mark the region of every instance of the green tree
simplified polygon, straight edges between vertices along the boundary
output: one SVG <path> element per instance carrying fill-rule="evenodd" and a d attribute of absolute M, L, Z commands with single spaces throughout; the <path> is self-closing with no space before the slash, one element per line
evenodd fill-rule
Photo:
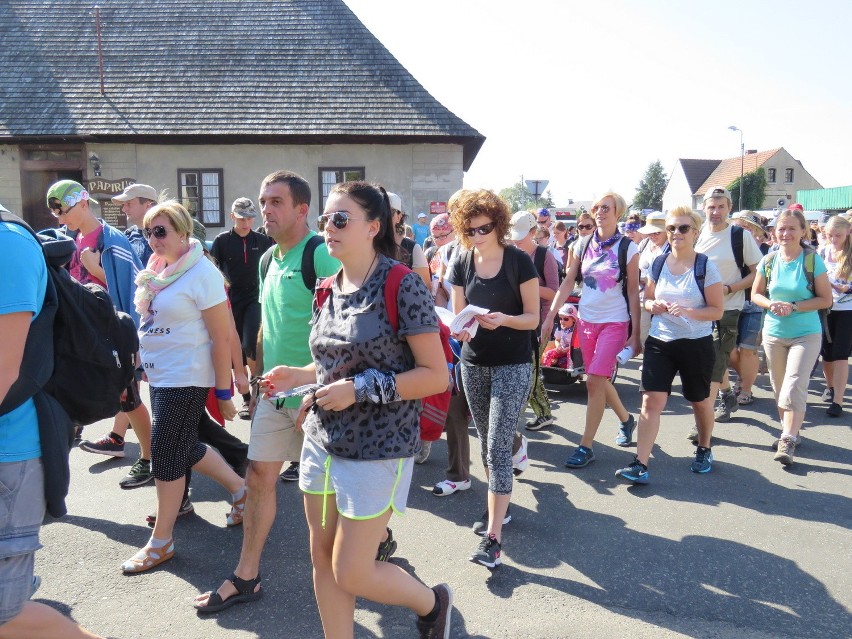
<path fill-rule="evenodd" d="M 536 202 L 533 196 L 526 187 L 522 178 L 517 183 L 512 186 L 500 190 L 498 195 L 507 202 L 512 212 L 544 207 L 549 208 L 554 206 L 550 191 L 549 190 L 542 196 Z"/>
<path fill-rule="evenodd" d="M 649 165 L 645 172 L 644 176 L 641 180 L 633 201 L 632 208 L 640 210 L 645 209 L 662 210 L 662 204 L 663 194 L 667 185 L 668 179 L 660 161 L 656 160 Z"/>
<path fill-rule="evenodd" d="M 754 171 L 746 174 L 742 177 L 743 189 L 742 210 L 749 210 L 756 211 L 762 209 L 765 198 L 765 194 L 767 183 L 766 176 L 764 168 L 760 167 Z M 731 193 L 732 199 L 732 208 L 739 211 L 740 178 L 737 179 L 727 187 Z"/>

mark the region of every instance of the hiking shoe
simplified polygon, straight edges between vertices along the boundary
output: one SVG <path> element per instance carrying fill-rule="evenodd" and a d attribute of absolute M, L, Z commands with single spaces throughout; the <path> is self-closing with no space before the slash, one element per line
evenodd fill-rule
<path fill-rule="evenodd" d="M 471 562 L 479 564 L 493 570 L 501 564 L 501 545 L 497 540 L 494 534 L 483 537 L 483 538 L 469 559 Z"/>
<path fill-rule="evenodd" d="M 488 510 L 486 510 L 478 521 L 474 523 L 472 529 L 474 533 L 479 536 L 484 536 L 488 528 Z M 503 525 L 510 523 L 512 519 L 509 505 L 503 520 Z"/>
<path fill-rule="evenodd" d="M 285 482 L 298 481 L 299 479 L 299 474 L 300 466 L 299 462 L 292 462 L 288 468 L 279 475 L 280 479 Z"/>
<path fill-rule="evenodd" d="M 251 419 L 251 415 L 249 407 L 249 402 L 244 401 L 241 408 L 239 409 L 238 414 L 239 418 L 247 421 Z"/>
<path fill-rule="evenodd" d="M 395 552 L 397 548 L 397 543 L 393 538 L 391 529 L 387 528 L 388 535 L 387 539 L 379 543 L 376 559 L 376 561 L 381 561 L 386 562 Z"/>
<path fill-rule="evenodd" d="M 447 479 L 436 484 L 433 488 L 432 493 L 437 496 L 447 496 L 459 491 L 464 491 L 470 489 L 472 484 L 471 480 L 465 480 L 457 482 L 454 482 Z"/>
<path fill-rule="evenodd" d="M 636 426 L 636 419 L 630 414 L 625 422 L 620 423 L 619 432 L 615 440 L 616 445 L 623 447 L 631 446 L 633 434 Z"/>
<path fill-rule="evenodd" d="M 739 407 L 736 396 L 732 389 L 725 392 L 719 391 L 715 408 L 714 409 L 714 417 L 716 422 L 725 422 L 729 421 L 732 413 L 737 411 Z"/>
<path fill-rule="evenodd" d="M 842 416 L 843 412 L 842 406 L 838 403 L 832 401 L 829 407 L 826 411 L 826 414 L 831 417 L 838 417 Z"/>
<path fill-rule="evenodd" d="M 780 442 L 780 438 L 773 441 L 772 448 L 773 450 L 777 450 Z M 795 441 L 796 446 L 800 446 L 801 445 L 803 440 L 801 436 L 796 436 Z"/>
<path fill-rule="evenodd" d="M 649 479 L 649 472 L 646 466 L 640 462 L 636 456 L 633 461 L 627 467 L 619 469 L 615 472 L 615 476 L 622 478 L 637 484 L 647 484 Z"/>
<path fill-rule="evenodd" d="M 569 468 L 580 468 L 584 467 L 594 460 L 595 456 L 593 450 L 584 446 L 579 445 L 572 455 L 567 458 L 564 465 Z"/>
<path fill-rule="evenodd" d="M 529 459 L 527 454 L 528 442 L 527 438 L 522 435 L 521 438 L 521 444 L 518 451 L 512 456 L 513 472 L 514 476 L 519 476 L 529 467 Z"/>
<path fill-rule="evenodd" d="M 100 439 L 94 442 L 88 441 L 83 441 L 79 444 L 79 448 L 87 452 L 116 457 L 125 457 L 124 446 L 124 442 L 120 443 L 114 437 L 111 432 Z"/>
<path fill-rule="evenodd" d="M 739 391 L 736 395 L 737 402 L 739 406 L 751 405 L 754 401 L 753 392 Z"/>
<path fill-rule="evenodd" d="M 190 497 L 185 497 L 182 501 L 176 517 L 181 517 L 194 512 L 194 507 L 189 498 Z M 156 521 L 156 513 L 152 513 L 146 517 L 146 521 L 149 527 L 154 528 Z"/>
<path fill-rule="evenodd" d="M 793 462 L 796 446 L 796 438 L 789 436 L 782 436 L 779 441 L 776 454 L 774 456 L 774 460 L 779 462 L 783 465 L 788 466 L 793 464 Z"/>
<path fill-rule="evenodd" d="M 432 442 L 430 441 L 425 441 L 421 440 L 421 450 L 415 457 L 415 464 L 422 464 L 426 462 L 430 454 L 431 450 Z"/>
<path fill-rule="evenodd" d="M 697 424 L 693 424 L 692 428 L 688 435 L 686 437 L 696 445 L 698 444 L 699 440 L 699 434 Z"/>
<path fill-rule="evenodd" d="M 453 590 L 446 584 L 440 584 L 432 588 L 440 605 L 437 619 L 431 622 L 427 621 L 422 617 L 418 617 L 416 625 L 419 635 L 419 639 L 449 639 L 451 623 L 451 614 L 453 606 Z"/>
<path fill-rule="evenodd" d="M 525 428 L 527 430 L 534 431 L 538 431 L 542 429 L 555 423 L 555 418 L 551 415 L 546 416 L 542 416 L 538 417 L 534 420 L 526 423 Z"/>
<path fill-rule="evenodd" d="M 692 472 L 704 474 L 711 470 L 713 460 L 713 456 L 710 448 L 706 448 L 699 445 L 696 450 L 695 460 L 692 462 L 691 467 Z"/>
<path fill-rule="evenodd" d="M 821 396 L 821 401 L 824 403 L 829 403 L 829 404 L 834 402 L 834 389 L 826 387 L 824 391 Z"/>
<path fill-rule="evenodd" d="M 119 486 L 124 489 L 129 489 L 141 486 L 153 481 L 154 477 L 151 471 L 151 464 L 150 460 L 140 458 L 132 465 L 127 475 L 119 481 Z"/>

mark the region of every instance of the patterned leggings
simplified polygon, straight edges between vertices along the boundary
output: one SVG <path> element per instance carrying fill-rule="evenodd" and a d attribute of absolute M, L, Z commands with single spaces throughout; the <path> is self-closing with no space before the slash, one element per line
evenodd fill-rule
<path fill-rule="evenodd" d="M 532 363 L 488 367 L 463 364 L 461 371 L 469 406 L 475 426 L 478 432 L 483 463 L 489 470 L 489 490 L 500 496 L 512 493 L 512 446 L 520 416 L 529 396 L 532 374 Z"/>

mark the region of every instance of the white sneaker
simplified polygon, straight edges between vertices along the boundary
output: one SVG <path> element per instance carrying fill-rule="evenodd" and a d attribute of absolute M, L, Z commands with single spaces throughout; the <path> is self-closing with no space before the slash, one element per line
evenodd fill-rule
<path fill-rule="evenodd" d="M 528 468 L 529 464 L 529 459 L 527 454 L 528 442 L 527 438 L 522 435 L 521 438 L 521 445 L 518 451 L 512 456 L 513 472 L 515 476 L 518 476 Z"/>
<path fill-rule="evenodd" d="M 435 485 L 432 492 L 437 496 L 447 496 L 459 491 L 467 490 L 471 488 L 471 480 L 467 480 L 458 482 L 453 482 L 449 480 L 443 480 Z"/>

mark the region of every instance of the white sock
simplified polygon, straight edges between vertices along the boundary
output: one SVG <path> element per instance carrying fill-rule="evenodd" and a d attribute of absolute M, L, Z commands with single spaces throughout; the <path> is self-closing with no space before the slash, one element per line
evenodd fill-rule
<path fill-rule="evenodd" d="M 243 485 L 236 493 L 232 493 L 232 503 L 239 501 L 245 495 L 246 489 L 245 485 Z"/>
<path fill-rule="evenodd" d="M 172 540 L 168 539 L 164 539 L 166 540 L 156 538 L 152 535 L 148 543 L 148 547 L 155 549 L 161 548 L 167 545 Z"/>

